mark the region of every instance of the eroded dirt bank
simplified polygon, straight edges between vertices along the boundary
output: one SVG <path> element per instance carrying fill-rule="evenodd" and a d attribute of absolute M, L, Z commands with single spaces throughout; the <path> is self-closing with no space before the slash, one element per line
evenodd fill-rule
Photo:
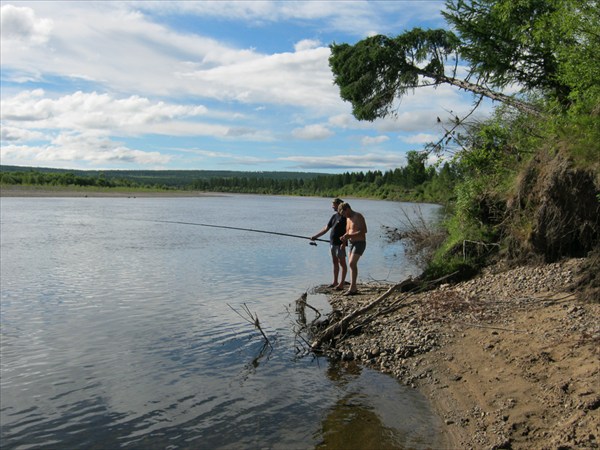
<path fill-rule="evenodd" d="M 394 293 L 378 307 L 379 312 L 395 303 L 394 311 L 377 315 L 354 333 L 335 342 L 334 353 L 343 360 L 354 360 L 392 375 L 425 394 L 444 421 L 450 448 L 581 449 L 598 448 L 600 443 L 600 307 L 598 303 L 580 302 L 570 288 L 583 259 L 571 259 L 559 263 L 505 270 L 497 267 L 472 280 L 413 295 Z M 373 301 L 390 287 L 381 285 L 361 285 L 361 295 L 347 297 L 331 292 L 330 301 L 335 311 L 344 315 Z"/>

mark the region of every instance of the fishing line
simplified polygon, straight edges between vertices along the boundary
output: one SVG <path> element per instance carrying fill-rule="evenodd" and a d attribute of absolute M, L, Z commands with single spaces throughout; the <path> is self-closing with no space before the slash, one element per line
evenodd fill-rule
<path fill-rule="evenodd" d="M 270 231 L 254 229 L 236 227 L 210 224 L 189 222 L 177 221 L 155 220 L 151 220 L 150 222 L 178 224 L 197 226 L 217 228 L 234 230 L 245 231 L 268 234 L 299 238 L 302 239 L 306 239 L 311 241 L 310 245 L 317 245 L 315 241 L 326 242 L 330 242 L 328 240 L 320 239 L 315 239 L 313 240 L 309 237 L 285 233 Z"/>

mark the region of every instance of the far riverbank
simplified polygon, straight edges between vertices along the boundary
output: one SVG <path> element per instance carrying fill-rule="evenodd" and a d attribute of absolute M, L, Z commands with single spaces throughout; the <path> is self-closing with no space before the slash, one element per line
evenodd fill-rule
<path fill-rule="evenodd" d="M 189 197 L 212 196 L 219 196 L 224 194 L 199 191 L 175 190 L 151 190 L 116 188 L 98 188 L 94 187 L 86 188 L 73 188 L 61 186 L 32 186 L 11 185 L 7 186 L 0 186 L 0 197 L 92 197 L 139 198 L 174 197 Z"/>

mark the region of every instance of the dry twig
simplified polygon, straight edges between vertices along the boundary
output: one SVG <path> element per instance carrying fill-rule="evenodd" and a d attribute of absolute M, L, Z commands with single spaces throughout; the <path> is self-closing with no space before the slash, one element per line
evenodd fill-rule
<path fill-rule="evenodd" d="M 247 318 L 241 314 L 230 305 L 228 305 L 231 309 L 243 319 L 249 323 L 255 326 L 255 328 L 259 330 L 268 345 L 273 348 L 268 338 L 264 332 L 260 324 L 259 319 L 257 314 L 253 314 L 249 309 L 245 302 L 242 307 L 247 315 Z"/>

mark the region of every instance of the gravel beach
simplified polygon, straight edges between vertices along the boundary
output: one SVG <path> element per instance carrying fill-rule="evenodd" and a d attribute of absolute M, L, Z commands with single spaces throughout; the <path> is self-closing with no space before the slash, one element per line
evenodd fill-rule
<path fill-rule="evenodd" d="M 416 294 L 394 293 L 369 313 L 370 320 L 362 319 L 359 329 L 334 342 L 333 354 L 343 361 L 355 361 L 389 374 L 426 395 L 445 424 L 448 448 L 497 449 L 590 449 L 599 447 L 600 399 L 600 306 L 597 302 L 581 302 L 572 287 L 584 259 L 570 259 L 558 263 L 514 268 L 491 267 L 475 279 Z M 380 297 L 390 286 L 378 284 L 362 284 L 359 295 L 347 297 L 329 291 L 329 297 L 335 316 L 342 317 Z"/>

